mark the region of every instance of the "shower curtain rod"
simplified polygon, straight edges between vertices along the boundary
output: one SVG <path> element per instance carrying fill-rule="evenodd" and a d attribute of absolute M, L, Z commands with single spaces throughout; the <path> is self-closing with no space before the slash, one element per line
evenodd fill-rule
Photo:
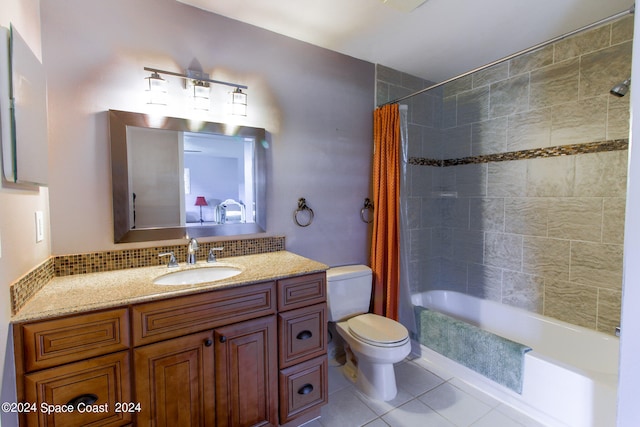
<path fill-rule="evenodd" d="M 428 87 L 396 99 L 379 105 L 379 107 L 394 104 L 446 84 L 457 79 L 461 78 L 518 56 L 535 50 L 564 39 L 586 30 L 588 30 L 608 22 L 622 17 L 626 15 L 635 13 L 635 2 L 629 9 L 615 14 L 600 20 L 546 41 L 522 50 L 510 55 L 471 70 L 439 83 L 434 84 Z"/>

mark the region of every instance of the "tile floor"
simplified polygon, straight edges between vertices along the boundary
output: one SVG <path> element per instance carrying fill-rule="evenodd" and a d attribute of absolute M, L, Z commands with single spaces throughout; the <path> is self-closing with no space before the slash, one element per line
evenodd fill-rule
<path fill-rule="evenodd" d="M 453 377 L 445 379 L 436 375 L 420 365 L 420 359 L 408 360 L 396 365 L 396 376 L 398 387 L 398 394 L 394 400 L 388 402 L 372 401 L 355 389 L 354 385 L 344 377 L 338 367 L 329 367 L 329 404 L 323 407 L 321 418 L 308 423 L 304 427 L 414 427 L 460 427 L 464 426 L 483 427 L 543 427 L 543 425 L 508 406 Z"/>

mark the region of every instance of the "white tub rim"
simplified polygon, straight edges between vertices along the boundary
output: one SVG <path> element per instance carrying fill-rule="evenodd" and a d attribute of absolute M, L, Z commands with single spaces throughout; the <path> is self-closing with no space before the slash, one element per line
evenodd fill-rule
<path fill-rule="evenodd" d="M 455 298 L 470 299 L 492 307 L 497 307 L 510 313 L 514 313 L 556 327 L 579 334 L 584 334 L 610 343 L 617 353 L 611 355 L 609 370 L 603 371 L 598 368 L 590 368 L 583 365 L 570 363 L 560 357 L 555 357 L 542 351 L 539 345 L 522 339 L 522 337 L 507 335 L 495 330 L 489 329 L 475 321 L 450 310 L 443 310 L 439 307 L 431 308 L 455 318 L 485 329 L 496 334 L 528 346 L 532 348 L 525 356 L 539 358 L 558 365 L 579 374 L 600 379 L 610 385 L 617 384 L 618 376 L 618 366 L 619 338 L 608 334 L 547 316 L 521 308 L 482 298 L 460 292 L 447 290 L 430 290 L 411 294 L 411 303 L 426 308 L 430 308 L 423 298 L 428 295 L 436 295 L 445 298 Z"/>

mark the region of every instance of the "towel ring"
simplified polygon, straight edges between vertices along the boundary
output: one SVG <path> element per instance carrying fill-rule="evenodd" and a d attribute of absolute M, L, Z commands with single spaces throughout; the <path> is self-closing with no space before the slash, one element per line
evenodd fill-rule
<path fill-rule="evenodd" d="M 374 207 L 372 203 L 369 198 L 365 198 L 364 202 L 364 206 L 361 210 L 360 212 L 360 216 L 362 221 L 368 224 L 372 222 L 373 222 L 373 217 Z M 372 212 L 368 215 L 369 219 L 365 219 L 365 211 L 369 211 Z"/>
<path fill-rule="evenodd" d="M 304 198 L 300 198 L 298 201 L 298 207 L 294 213 L 294 220 L 297 225 L 301 227 L 305 227 L 309 226 L 312 222 L 314 217 L 314 213 L 312 209 L 308 207 Z M 303 219 L 301 222 L 297 216 L 301 215 Z"/>

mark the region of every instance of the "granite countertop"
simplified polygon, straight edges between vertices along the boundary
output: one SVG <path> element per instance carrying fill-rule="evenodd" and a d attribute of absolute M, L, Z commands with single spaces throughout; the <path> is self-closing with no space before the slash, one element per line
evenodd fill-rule
<path fill-rule="evenodd" d="M 219 259 L 215 264 L 210 264 L 205 261 L 200 261 L 194 266 L 188 266 L 181 262 L 179 267 L 169 269 L 166 265 L 60 277 L 54 278 L 32 297 L 18 313 L 11 318 L 12 322 L 21 322 L 120 306 L 170 297 L 179 296 L 244 285 L 310 273 L 325 271 L 329 266 L 286 251 L 280 251 L 253 255 L 239 256 Z M 159 276 L 176 271 L 211 266 L 226 266 L 237 267 L 243 271 L 238 275 L 213 282 L 190 285 L 154 285 L 153 280 Z"/>

